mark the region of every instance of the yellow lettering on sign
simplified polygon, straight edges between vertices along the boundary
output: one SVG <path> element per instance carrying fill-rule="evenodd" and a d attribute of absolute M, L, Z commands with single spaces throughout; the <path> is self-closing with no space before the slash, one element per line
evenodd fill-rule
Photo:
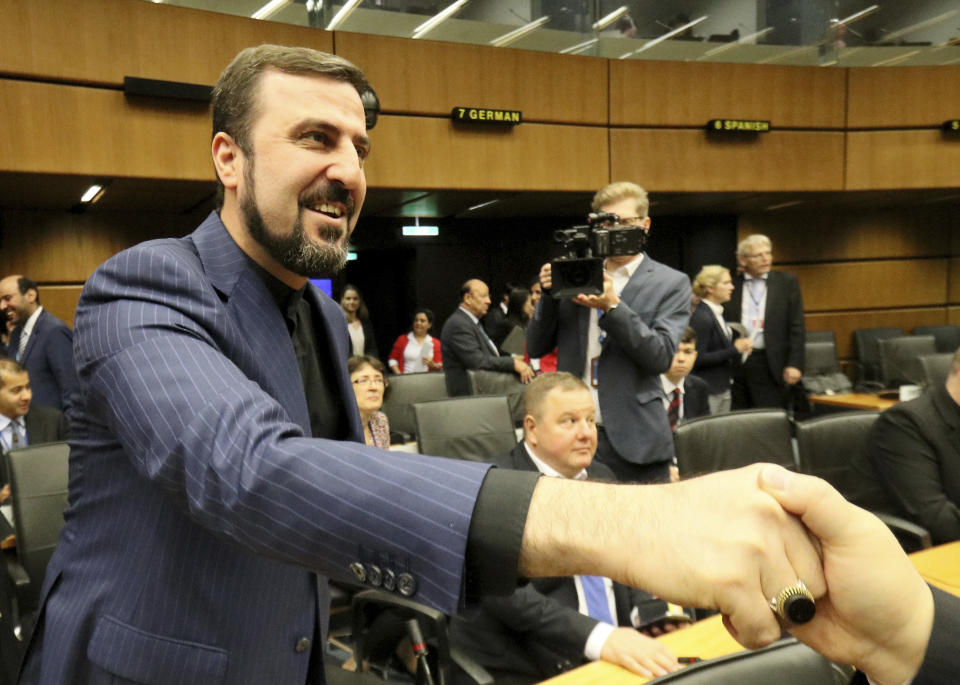
<path fill-rule="evenodd" d="M 477 110 L 473 109 L 470 109 L 468 115 L 470 119 L 477 119 Z"/>

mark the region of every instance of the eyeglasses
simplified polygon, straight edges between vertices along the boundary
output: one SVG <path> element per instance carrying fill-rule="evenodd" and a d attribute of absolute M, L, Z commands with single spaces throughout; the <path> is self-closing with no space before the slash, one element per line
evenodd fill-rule
<path fill-rule="evenodd" d="M 360 377 L 352 381 L 354 385 L 363 386 L 371 385 L 374 386 L 386 386 L 386 380 L 382 377 Z"/>

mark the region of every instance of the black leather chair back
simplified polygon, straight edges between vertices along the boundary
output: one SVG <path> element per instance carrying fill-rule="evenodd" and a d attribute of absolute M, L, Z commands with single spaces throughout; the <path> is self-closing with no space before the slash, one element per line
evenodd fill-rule
<path fill-rule="evenodd" d="M 922 355 L 918 358 L 923 372 L 923 379 L 928 387 L 933 387 L 939 385 L 944 384 L 953 362 L 954 353 L 947 352 L 942 353 Z"/>
<path fill-rule="evenodd" d="M 675 445 L 680 475 L 685 477 L 735 468 L 762 461 L 776 463 L 792 470 L 797 470 L 792 441 L 792 426 L 785 411 L 778 409 L 756 409 L 703 417 L 679 424 L 675 433 Z"/>
<path fill-rule="evenodd" d="M 826 480 L 841 493 L 846 495 L 848 491 L 849 465 L 856 455 L 865 449 L 867 436 L 879 413 L 875 411 L 851 411 L 831 414 L 796 423 L 795 428 L 798 452 L 798 468 L 800 472 L 820 477 Z"/>
<path fill-rule="evenodd" d="M 830 330 L 825 331 L 805 330 L 805 340 L 807 343 L 814 342 L 828 342 L 833 343 L 835 348 L 836 342 L 836 337 L 834 331 Z"/>
<path fill-rule="evenodd" d="M 960 326 L 953 324 L 943 325 L 919 326 L 915 327 L 913 331 L 914 335 L 931 335 L 935 338 L 937 353 L 955 353 L 960 346 Z"/>
<path fill-rule="evenodd" d="M 414 404 L 414 409 L 420 453 L 476 461 L 488 461 L 491 457 L 509 452 L 518 442 L 507 399 L 503 396 L 475 396 Z"/>
<path fill-rule="evenodd" d="M 741 652 L 691 665 L 679 671 L 656 679 L 656 683 L 675 685 L 803 685 L 848 685 L 855 674 L 853 667 L 835 664 L 792 637 L 757 650 Z"/>
<path fill-rule="evenodd" d="M 444 374 L 440 372 L 424 372 L 420 373 L 390 375 L 388 379 L 390 384 L 390 394 L 383 402 L 382 410 L 388 417 L 391 431 L 406 434 L 412 439 L 416 436 L 416 426 L 413 410 L 414 403 L 445 399 L 448 397 Z"/>
<path fill-rule="evenodd" d="M 923 382 L 924 374 L 919 360 L 919 356 L 936 353 L 936 344 L 933 336 L 904 336 L 885 339 L 878 342 L 880 352 L 881 374 L 881 380 L 885 386 L 893 388 L 906 383 L 914 384 Z"/>
<path fill-rule="evenodd" d="M 515 426 L 519 427 L 523 423 L 524 413 L 524 385 L 515 374 L 495 371 L 471 369 L 467 371 L 470 394 L 476 396 L 497 395 L 507 397 L 510 410 Z"/>
<path fill-rule="evenodd" d="M 18 558 L 29 579 L 29 586 L 17 589 L 21 614 L 36 607 L 46 568 L 55 548 L 64 523 L 63 515 L 68 499 L 68 468 L 69 448 L 66 442 L 42 444 L 11 450 L 6 455 L 10 480 Z"/>
<path fill-rule="evenodd" d="M 880 357 L 878 341 L 883 339 L 902 336 L 906 334 L 903 328 L 887 327 L 889 328 L 878 328 L 858 329 L 853 332 L 855 353 L 860 366 L 860 381 L 881 381 L 880 362 Z"/>

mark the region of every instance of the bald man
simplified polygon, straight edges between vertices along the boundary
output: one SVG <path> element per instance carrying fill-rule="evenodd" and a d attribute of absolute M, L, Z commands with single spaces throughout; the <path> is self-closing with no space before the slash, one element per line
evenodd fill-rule
<path fill-rule="evenodd" d="M 461 304 L 445 322 L 441 332 L 442 351 L 447 390 L 450 397 L 470 395 L 467 369 L 480 369 L 517 374 L 524 384 L 533 379 L 533 371 L 523 360 L 501 355 L 499 350 L 483 329 L 479 321 L 487 312 L 491 303 L 488 286 L 482 280 L 470 279 L 461 286 Z"/>

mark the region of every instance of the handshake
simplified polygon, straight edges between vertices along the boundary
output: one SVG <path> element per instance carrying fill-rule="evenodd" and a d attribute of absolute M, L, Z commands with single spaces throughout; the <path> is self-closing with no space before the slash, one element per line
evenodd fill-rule
<path fill-rule="evenodd" d="M 528 576 L 588 573 L 605 576 L 648 591 L 676 604 L 719 609 L 728 630 L 744 647 L 757 648 L 778 639 L 783 628 L 831 660 L 855 665 L 877 685 L 901 685 L 915 676 L 924 660 L 934 623 L 934 596 L 884 523 L 871 514 L 852 505 L 824 481 L 763 463 L 666 485 L 615 485 L 540 478 L 533 496 L 524 533 L 519 569 Z"/>

